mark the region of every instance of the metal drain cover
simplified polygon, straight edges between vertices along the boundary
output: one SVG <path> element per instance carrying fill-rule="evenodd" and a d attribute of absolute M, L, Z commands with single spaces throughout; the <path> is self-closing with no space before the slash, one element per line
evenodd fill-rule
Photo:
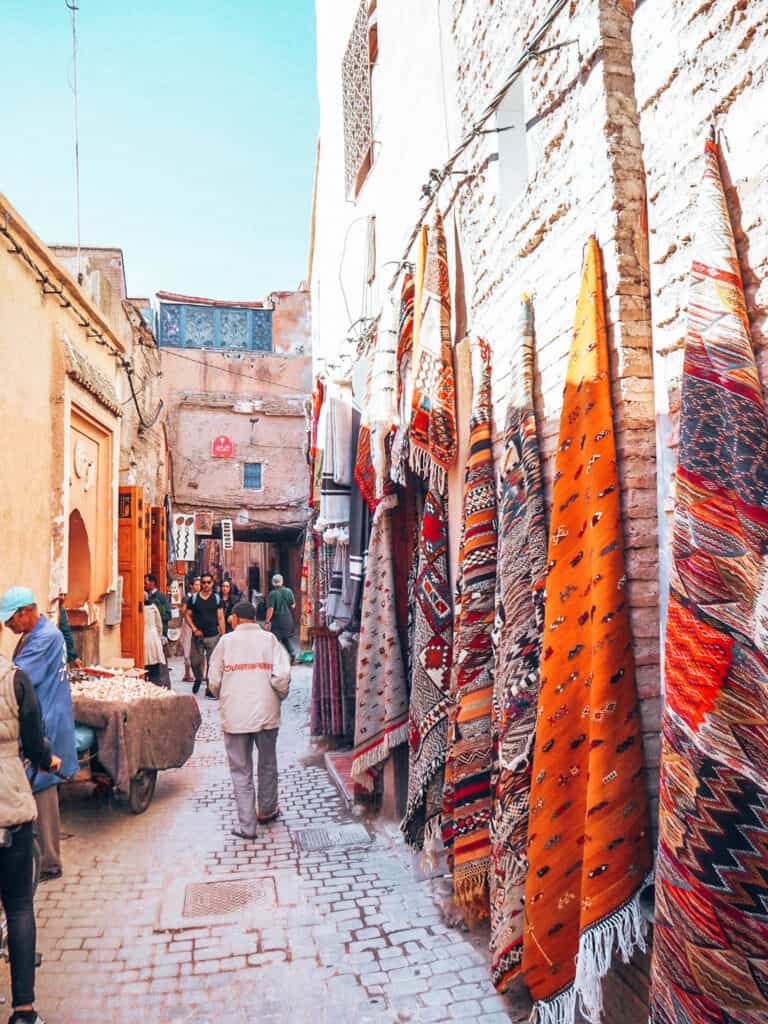
<path fill-rule="evenodd" d="M 296 842 L 300 850 L 307 853 L 320 851 L 332 847 L 362 845 L 371 844 L 372 838 L 364 826 L 357 824 L 350 824 L 341 826 L 300 830 L 295 833 Z"/>
<path fill-rule="evenodd" d="M 182 914 L 183 918 L 195 918 L 227 915 L 239 913 L 253 906 L 273 906 L 275 902 L 274 883 L 267 879 L 244 879 L 240 881 L 214 881 L 205 883 L 189 884 L 185 887 Z"/>

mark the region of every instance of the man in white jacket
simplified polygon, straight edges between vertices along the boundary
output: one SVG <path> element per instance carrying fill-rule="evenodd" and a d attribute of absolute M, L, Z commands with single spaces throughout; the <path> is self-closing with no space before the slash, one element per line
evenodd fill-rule
<path fill-rule="evenodd" d="M 222 637 L 211 655 L 209 670 L 209 689 L 219 698 L 222 727 L 240 825 L 232 834 L 248 840 L 256 835 L 257 823 L 266 824 L 278 818 L 278 776 L 276 744 L 280 721 L 281 703 L 288 695 L 290 683 L 290 658 L 280 641 L 256 622 L 256 609 L 248 601 L 234 605 L 230 619 L 234 631 Z M 258 814 L 253 774 L 253 745 L 258 750 Z"/>

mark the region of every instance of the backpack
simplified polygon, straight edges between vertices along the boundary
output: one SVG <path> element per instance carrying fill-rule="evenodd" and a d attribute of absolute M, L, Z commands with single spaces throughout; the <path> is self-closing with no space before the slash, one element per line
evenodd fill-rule
<path fill-rule="evenodd" d="M 220 595 L 215 591 L 213 595 L 216 600 L 216 606 L 219 607 L 221 603 Z M 196 600 L 200 592 L 195 592 L 191 598 L 191 605 L 193 606 L 196 604 Z"/>

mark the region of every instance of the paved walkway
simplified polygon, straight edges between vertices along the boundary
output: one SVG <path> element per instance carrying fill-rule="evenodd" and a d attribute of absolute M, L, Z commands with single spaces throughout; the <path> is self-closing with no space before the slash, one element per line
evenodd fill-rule
<path fill-rule="evenodd" d="M 183 769 L 161 773 L 154 801 L 144 816 L 133 817 L 124 808 L 80 792 L 66 795 L 62 810 L 64 877 L 40 886 L 37 904 L 39 943 L 45 961 L 38 975 L 38 1003 L 49 1024 L 72 1024 L 84 1020 L 162 1024 L 293 1024 L 461 1021 L 495 1024 L 526 1020 L 529 1007 L 521 1001 L 516 1007 L 496 995 L 488 979 L 487 935 L 450 928 L 444 921 L 445 880 L 422 880 L 394 825 L 362 819 L 344 806 L 308 734 L 309 669 L 296 669 L 279 739 L 282 820 L 262 829 L 254 842 L 231 837 L 235 814 L 215 702 L 202 701 L 203 721 L 194 756 Z M 355 841 L 305 852 L 312 839 Z M 7 970 L 0 968 L 0 993 L 8 994 Z M 328 835 L 303 834 L 324 828 Z"/>

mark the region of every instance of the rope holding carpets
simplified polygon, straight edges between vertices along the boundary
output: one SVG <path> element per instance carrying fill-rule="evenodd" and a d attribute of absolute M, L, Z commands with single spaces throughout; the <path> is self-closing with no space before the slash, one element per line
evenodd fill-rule
<path fill-rule="evenodd" d="M 490 881 L 492 981 L 500 992 L 506 991 L 521 966 L 528 813 L 531 775 L 531 755 L 534 737 L 543 628 L 543 587 L 547 553 L 547 542 L 543 485 L 534 408 L 534 344 L 531 301 L 526 295 L 521 304 L 514 349 L 517 358 L 512 378 L 516 385 L 507 410 L 499 514 L 499 544 L 495 632 L 496 657 L 492 723 L 496 756 L 493 811 L 491 821 L 492 869 Z"/>
<path fill-rule="evenodd" d="M 644 927 L 637 896 L 651 865 L 647 798 L 627 601 L 620 500 L 614 438 L 600 249 L 595 238 L 589 239 L 568 365 L 553 485 L 553 503 L 546 575 L 544 634 L 529 817 L 522 974 L 536 1002 L 539 1024 L 571 1024 L 578 1009 L 588 1020 L 599 1021 L 602 1007 L 601 981 L 617 948 L 626 961 L 637 947 L 644 948 Z"/>
<path fill-rule="evenodd" d="M 493 690 L 494 655 L 492 638 L 495 608 L 497 550 L 497 517 L 496 486 L 492 447 L 490 349 L 481 339 L 475 348 L 475 389 L 469 439 L 470 448 L 465 473 L 462 532 L 459 553 L 459 577 L 451 693 L 452 700 L 443 802 L 442 836 L 453 877 L 455 900 L 469 922 L 489 916 L 489 902 L 491 782 L 493 759 L 491 736 L 491 702 Z"/>
<path fill-rule="evenodd" d="M 666 641 L 666 702 L 663 727 L 659 850 L 656 885 L 656 916 L 652 970 L 651 1020 L 656 1024 L 764 1024 L 768 1017 L 768 642 L 765 625 L 768 606 L 768 422 L 751 343 L 742 281 L 719 169 L 717 144 L 713 139 L 706 144 L 703 180 L 698 195 L 698 221 L 688 298 L 673 539 L 673 561 Z"/>
<path fill-rule="evenodd" d="M 414 660 L 409 710 L 409 770 L 407 808 L 401 828 L 409 845 L 424 850 L 426 862 L 433 862 L 438 851 L 450 702 L 449 690 L 452 659 L 452 629 L 453 615 L 448 570 L 447 497 L 443 494 L 430 488 L 425 497 L 419 537 L 418 568 L 415 591 Z"/>

